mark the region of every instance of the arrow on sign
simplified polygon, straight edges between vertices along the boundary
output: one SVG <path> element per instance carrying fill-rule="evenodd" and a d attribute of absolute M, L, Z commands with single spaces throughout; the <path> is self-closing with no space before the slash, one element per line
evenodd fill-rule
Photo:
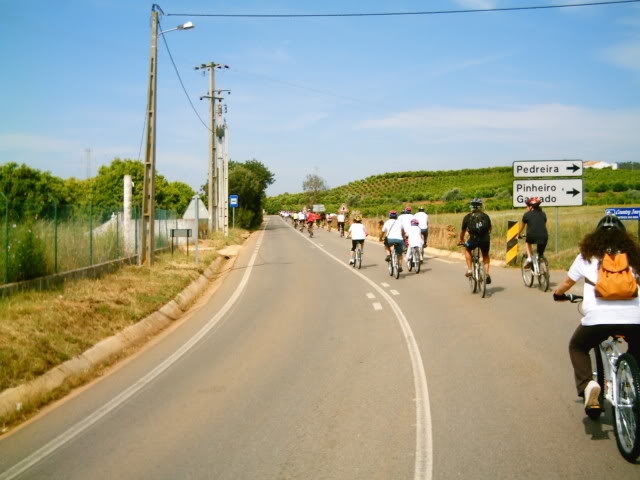
<path fill-rule="evenodd" d="M 567 192 L 568 194 L 572 194 L 574 197 L 580 193 L 580 191 L 579 191 L 574 188 L 572 190 Z"/>
<path fill-rule="evenodd" d="M 572 165 L 567 167 L 566 166 L 567 170 L 572 170 L 570 171 L 575 172 L 581 168 L 573 163 Z"/>

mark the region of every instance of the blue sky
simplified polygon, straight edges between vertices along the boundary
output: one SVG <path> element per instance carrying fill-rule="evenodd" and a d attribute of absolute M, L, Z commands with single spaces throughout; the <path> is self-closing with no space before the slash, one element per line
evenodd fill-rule
<path fill-rule="evenodd" d="M 167 33 L 166 39 L 190 97 L 203 120 L 208 118 L 208 103 L 198 98 L 207 94 L 208 78 L 192 67 L 212 61 L 228 64 L 232 69 L 217 74 L 217 88 L 233 90 L 227 101 L 231 159 L 239 161 L 255 158 L 266 164 L 277 176 L 268 193 L 298 192 L 307 173 L 318 173 L 333 187 L 374 174 L 402 170 L 434 170 L 509 165 L 515 160 L 579 158 L 584 160 L 640 161 L 640 4 L 632 4 L 529 11 L 394 17 L 256 19 L 161 16 L 164 30 L 190 20 L 197 26 L 192 30 Z M 146 104 L 151 3 L 125 0 L 1 0 L 0 55 L 4 64 L 0 76 L 0 163 L 20 162 L 64 178 L 88 176 L 85 149 L 91 149 L 91 172 L 116 157 L 138 159 Z M 187 102 L 162 41 L 159 45 L 157 149 L 157 171 L 172 181 L 183 181 L 196 189 L 206 182 L 208 133 Z M 575 0 L 436 0 L 218 1 L 158 0 L 165 13 L 262 14 L 388 12 L 507 7 L 579 3 Z"/>

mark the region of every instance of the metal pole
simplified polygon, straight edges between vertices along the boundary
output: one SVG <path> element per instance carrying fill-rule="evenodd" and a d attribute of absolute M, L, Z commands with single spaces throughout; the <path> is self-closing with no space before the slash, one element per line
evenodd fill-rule
<path fill-rule="evenodd" d="M 555 238 L 556 236 L 555 245 L 555 253 L 557 254 L 559 251 L 559 207 L 554 207 L 556 208 L 555 217 Z"/>
<path fill-rule="evenodd" d="M 235 208 L 233 208 L 232 213 L 233 219 L 232 228 L 235 229 Z"/>
<path fill-rule="evenodd" d="M 152 265 L 154 253 L 155 191 L 156 123 L 156 99 L 157 77 L 157 48 L 158 26 L 158 12 L 154 9 L 151 16 L 151 41 L 150 64 L 148 91 L 147 127 L 144 172 L 144 180 L 142 206 L 141 251 L 139 258 L 139 265 L 145 264 Z"/>
<path fill-rule="evenodd" d="M 229 155 L 228 152 L 228 130 L 226 121 L 225 119 L 224 126 L 224 145 L 223 168 L 223 178 L 222 185 L 223 189 L 224 207 L 224 236 L 228 238 L 229 232 L 229 224 L 228 220 L 229 206 L 228 176 Z"/>
<path fill-rule="evenodd" d="M 56 202 L 54 205 L 54 273 L 58 273 L 58 206 Z"/>
<path fill-rule="evenodd" d="M 195 220 L 196 224 L 194 240 L 195 242 L 195 264 L 199 264 L 199 247 L 198 243 L 199 237 L 199 196 L 195 194 L 193 198 L 195 201 Z M 188 244 L 188 237 L 187 242 Z"/>
<path fill-rule="evenodd" d="M 92 200 L 89 205 L 89 266 L 93 266 L 93 224 L 92 219 L 93 221 L 93 217 Z"/>

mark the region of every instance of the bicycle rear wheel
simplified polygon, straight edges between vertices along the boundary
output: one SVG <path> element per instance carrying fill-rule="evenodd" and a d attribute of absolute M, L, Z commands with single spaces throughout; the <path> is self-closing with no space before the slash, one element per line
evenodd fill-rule
<path fill-rule="evenodd" d="M 627 353 L 623 353 L 616 362 L 617 374 L 616 379 L 617 403 L 614 407 L 614 418 L 616 442 L 621 455 L 629 462 L 634 463 L 640 455 L 640 371 L 634 357 Z"/>
<path fill-rule="evenodd" d="M 417 275 L 420 271 L 421 265 L 421 249 L 418 247 L 414 247 L 413 256 L 415 263 L 415 272 Z"/>
<path fill-rule="evenodd" d="M 539 272 L 538 281 L 540 290 L 544 292 L 548 291 L 550 278 L 548 268 L 548 263 L 545 257 L 538 257 Z"/>
<path fill-rule="evenodd" d="M 475 269 L 475 267 L 472 263 L 472 270 L 471 274 L 468 278 L 469 284 L 469 288 L 471 292 L 472 293 L 476 293 L 478 285 L 477 280 L 474 269 Z"/>
<path fill-rule="evenodd" d="M 362 251 L 360 247 L 358 247 L 356 251 L 356 256 L 357 268 L 360 269 L 361 269 L 362 261 Z"/>
<path fill-rule="evenodd" d="M 393 266 L 394 264 L 394 260 L 395 254 L 392 250 L 391 257 L 389 260 L 388 265 L 389 275 L 392 276 L 393 276 L 394 272 Z"/>
<path fill-rule="evenodd" d="M 396 255 L 394 258 L 394 275 L 397 280 L 399 277 L 400 272 L 400 268 L 399 257 Z"/>
<path fill-rule="evenodd" d="M 523 281 L 526 287 L 532 287 L 534 279 L 534 276 L 531 263 L 528 267 L 525 267 L 525 263 L 527 259 L 527 255 L 523 255 L 521 259 L 521 272 Z"/>
<path fill-rule="evenodd" d="M 476 266 L 477 272 L 477 283 L 478 287 L 477 289 L 483 299 L 486 294 L 486 274 L 483 263 L 478 262 Z"/>

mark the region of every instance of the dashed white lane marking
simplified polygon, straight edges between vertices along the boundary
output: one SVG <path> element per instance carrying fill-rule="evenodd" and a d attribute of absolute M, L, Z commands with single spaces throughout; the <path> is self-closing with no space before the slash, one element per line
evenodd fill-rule
<path fill-rule="evenodd" d="M 381 308 L 383 308 L 381 304 L 377 302 L 372 303 L 374 310 L 378 311 L 383 309 Z"/>
<path fill-rule="evenodd" d="M 401 294 L 396 290 L 392 289 L 391 291 L 390 289 L 390 293 L 395 296 L 397 296 Z"/>
<path fill-rule="evenodd" d="M 366 294 L 367 298 L 372 299 L 376 298 L 374 297 L 376 296 L 372 293 L 370 292 Z"/>
<path fill-rule="evenodd" d="M 381 285 L 386 288 L 388 288 L 390 285 L 388 283 L 384 282 L 382 282 Z"/>

